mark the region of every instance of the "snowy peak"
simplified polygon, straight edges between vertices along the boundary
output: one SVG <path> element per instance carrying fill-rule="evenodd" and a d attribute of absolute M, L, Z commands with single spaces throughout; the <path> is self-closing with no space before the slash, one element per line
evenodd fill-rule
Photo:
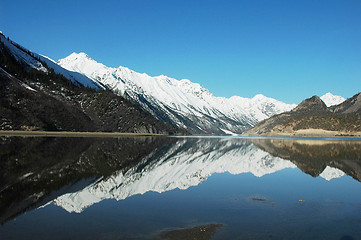
<path fill-rule="evenodd" d="M 78 58 L 83 59 L 94 60 L 90 58 L 87 54 L 83 52 L 77 53 L 74 52 L 67 57 L 69 58 L 73 58 L 77 59 Z"/>
<path fill-rule="evenodd" d="M 337 105 L 345 101 L 346 99 L 341 96 L 333 95 L 333 94 L 329 92 L 319 98 L 323 99 L 322 100 L 326 105 L 328 107 L 335 105 Z"/>
<path fill-rule="evenodd" d="M 91 75 L 92 72 L 101 70 L 102 69 L 106 70 L 107 68 L 106 66 L 102 64 L 97 62 L 91 58 L 86 54 L 82 52 L 80 53 L 76 53 L 74 52 L 67 57 L 63 59 L 58 60 L 57 63 L 61 66 L 70 71 L 75 71 L 80 72 L 80 69 L 84 75 Z M 72 65 L 72 68 L 68 67 Z"/>
<path fill-rule="evenodd" d="M 267 97 L 261 94 L 258 94 L 256 95 L 251 99 L 257 101 L 263 101 L 261 100 L 267 99 Z"/>
<path fill-rule="evenodd" d="M 66 57 L 67 58 L 62 59 L 57 62 L 59 65 L 62 61 L 64 65 L 66 62 L 75 63 L 73 62 L 85 63 L 89 64 L 89 62 L 96 62 L 86 54 L 82 52 L 78 53 L 73 52 L 73 53 Z"/>

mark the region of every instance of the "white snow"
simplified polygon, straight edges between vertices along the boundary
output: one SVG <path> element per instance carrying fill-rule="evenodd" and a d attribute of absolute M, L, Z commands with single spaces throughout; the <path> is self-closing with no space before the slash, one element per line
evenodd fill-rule
<path fill-rule="evenodd" d="M 342 171 L 336 168 L 331 167 L 327 166 L 324 170 L 319 176 L 327 180 L 327 181 L 331 181 L 330 180 L 335 178 L 339 178 L 345 175 L 346 174 Z"/>
<path fill-rule="evenodd" d="M 94 80 L 100 82 L 121 95 L 126 95 L 147 109 L 144 99 L 154 107 L 162 111 L 179 126 L 184 126 L 185 122 L 191 122 L 195 124 L 197 129 L 224 129 L 234 133 L 241 133 L 245 126 L 252 126 L 260 121 L 273 115 L 292 110 L 296 105 L 292 104 L 290 105 L 262 95 L 257 95 L 252 99 L 235 96 L 230 98 L 218 97 L 212 95 L 208 90 L 197 83 L 193 83 L 187 79 L 177 80 L 163 75 L 152 77 L 144 73 L 138 73 L 125 67 L 111 68 L 97 62 L 84 53 L 73 53 L 67 57 L 58 61 L 58 64 L 71 71 L 75 71 L 81 73 Z M 148 108 L 149 112 L 156 116 L 154 109 Z M 235 126 L 234 122 L 235 122 L 241 126 Z"/>
<path fill-rule="evenodd" d="M 84 75 L 77 72 L 70 71 L 66 69 L 65 69 L 56 63 L 55 61 L 48 57 L 43 55 L 36 55 L 39 56 L 41 60 L 45 62 L 49 67 L 53 69 L 55 73 L 60 74 L 72 81 L 77 82 L 83 85 L 84 86 L 91 87 L 97 89 L 104 89 L 104 87 L 99 84 L 97 80 L 91 79 Z"/>
<path fill-rule="evenodd" d="M 237 136 L 239 135 L 228 130 L 224 129 L 221 128 L 221 130 L 225 132 L 227 134 L 233 136 Z"/>
<path fill-rule="evenodd" d="M 3 42 L 5 47 L 9 48 L 8 49 L 15 58 L 17 61 L 22 62 L 26 64 L 32 68 L 45 72 L 47 72 L 47 70 L 38 60 L 31 56 L 26 52 L 24 51 L 29 51 L 19 45 L 22 49 L 21 49 L 18 47 L 12 42 L 7 39 L 4 35 L 0 34 L 0 38 L 1 42 Z"/>
<path fill-rule="evenodd" d="M 329 92 L 324 95 L 320 97 L 323 100 L 327 107 L 334 106 L 332 105 L 337 105 L 345 101 L 346 99 L 341 96 L 333 95 L 333 94 Z"/>
<path fill-rule="evenodd" d="M 37 91 L 26 84 L 25 83 L 21 83 L 21 87 L 22 86 L 31 91 L 36 92 L 37 92 Z"/>

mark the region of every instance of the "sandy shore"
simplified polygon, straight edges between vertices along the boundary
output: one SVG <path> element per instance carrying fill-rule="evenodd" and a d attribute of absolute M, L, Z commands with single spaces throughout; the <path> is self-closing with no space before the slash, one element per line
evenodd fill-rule
<path fill-rule="evenodd" d="M 357 138 L 361 137 L 361 132 L 350 132 L 336 131 L 332 131 L 321 129 L 301 129 L 296 131 L 288 132 L 274 132 L 263 134 L 261 135 L 264 136 L 273 136 L 278 137 L 282 136 L 287 137 L 342 137 L 353 138 Z"/>
<path fill-rule="evenodd" d="M 0 131 L 0 136 L 22 136 L 37 137 L 35 136 L 44 137 L 112 137 L 131 136 L 167 136 L 163 134 L 140 133 L 132 133 L 110 132 L 63 132 L 41 131 L 19 131 L 15 130 L 17 131 Z"/>
<path fill-rule="evenodd" d="M 344 136 L 348 137 L 351 136 L 355 137 L 359 137 L 361 136 L 361 132 L 349 132 L 335 131 L 331 131 L 320 129 L 301 129 L 296 131 L 295 132 L 295 136 L 299 136 L 308 135 L 312 136 L 312 135 L 331 136 Z"/>

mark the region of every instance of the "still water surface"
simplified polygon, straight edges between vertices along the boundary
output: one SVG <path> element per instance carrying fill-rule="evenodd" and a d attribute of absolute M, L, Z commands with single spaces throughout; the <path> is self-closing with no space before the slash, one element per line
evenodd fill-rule
<path fill-rule="evenodd" d="M 124 137 L 120 138 L 37 138 L 3 137 L 0 141 L 0 222 L 0 239 L 338 239 L 361 239 L 361 141 L 357 140 L 209 138 Z"/>

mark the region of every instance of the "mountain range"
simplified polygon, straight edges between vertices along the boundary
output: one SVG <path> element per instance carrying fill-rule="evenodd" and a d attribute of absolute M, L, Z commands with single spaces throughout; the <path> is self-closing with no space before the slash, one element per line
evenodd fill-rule
<path fill-rule="evenodd" d="M 192 133 L 205 134 L 239 134 L 253 126 L 260 121 L 273 115 L 292 109 L 295 105 L 284 103 L 260 94 L 251 99 L 235 96 L 230 98 L 218 97 L 213 96 L 208 90 L 198 84 L 186 79 L 178 80 L 163 75 L 152 77 L 144 73 L 138 73 L 125 67 L 111 68 L 95 61 L 84 53 L 74 53 L 56 62 L 45 56 L 34 53 L 0 34 L 1 43 L 2 63 L 2 78 L 17 78 L 16 82 L 21 82 L 20 86 L 28 86 L 24 90 L 34 95 L 42 95 L 43 89 L 49 89 L 43 96 L 56 98 L 59 103 L 69 101 L 69 94 L 64 99 L 65 91 L 58 90 L 70 83 L 64 83 L 65 79 L 69 80 L 79 89 L 83 87 L 96 90 L 94 92 L 109 93 L 107 102 L 118 96 L 122 97 L 135 104 L 147 113 L 159 120 L 175 127 L 183 128 Z M 64 120 L 62 115 L 56 123 L 46 124 L 53 126 L 47 130 L 78 130 L 82 131 L 91 129 L 93 127 L 81 127 L 57 126 Z M 26 124 L 21 125 L 12 123 L 19 121 L 7 115 L 0 124 L 4 130 L 6 125 L 16 129 L 24 125 L 41 129 L 45 127 Z M 71 110 L 72 113 L 65 113 L 71 116 L 78 111 L 82 112 L 84 102 L 92 102 L 93 100 L 78 99 L 79 105 L 77 110 Z M 110 111 L 111 106 L 105 106 L 106 102 L 99 105 L 98 112 L 103 111 L 100 107 Z M 46 79 L 47 86 L 37 80 L 46 78 L 45 75 L 54 79 Z M 107 131 L 121 131 L 114 126 Z M 112 107 L 114 112 L 120 112 L 113 103 Z M 96 126 L 93 130 L 99 130 L 103 127 Z M 68 118 L 66 122 L 77 121 Z M 53 120 L 59 117 L 52 114 Z M 77 122 L 87 122 L 83 119 Z M 90 119 L 94 118 L 85 113 Z M 70 105 L 77 105 L 74 101 Z M 63 79 L 59 82 L 60 75 Z M 58 86 L 57 90 L 51 89 Z M 80 119 L 79 114 L 74 114 Z M 98 114 L 97 119 L 102 115 Z M 103 121 L 99 119 L 98 123 Z"/>
<path fill-rule="evenodd" d="M 72 53 L 67 57 L 56 62 L 48 57 L 32 52 L 7 38 L 1 32 L 0 37 L 0 76 L 2 80 L 1 86 L 4 93 L 1 97 L 1 109 L 0 130 L 40 130 L 75 131 L 101 131 L 161 133 L 193 134 L 236 135 L 241 134 L 274 115 L 281 116 L 286 112 L 294 112 L 295 104 L 288 104 L 259 94 L 252 98 L 247 98 L 236 96 L 229 98 L 215 96 L 199 84 L 186 79 L 178 80 L 163 75 L 152 77 L 144 73 L 138 73 L 125 67 L 111 68 L 97 62 L 84 53 Z M 327 93 L 320 98 L 329 109 L 346 101 L 343 97 Z M 253 130 L 247 133 L 257 133 Z"/>

